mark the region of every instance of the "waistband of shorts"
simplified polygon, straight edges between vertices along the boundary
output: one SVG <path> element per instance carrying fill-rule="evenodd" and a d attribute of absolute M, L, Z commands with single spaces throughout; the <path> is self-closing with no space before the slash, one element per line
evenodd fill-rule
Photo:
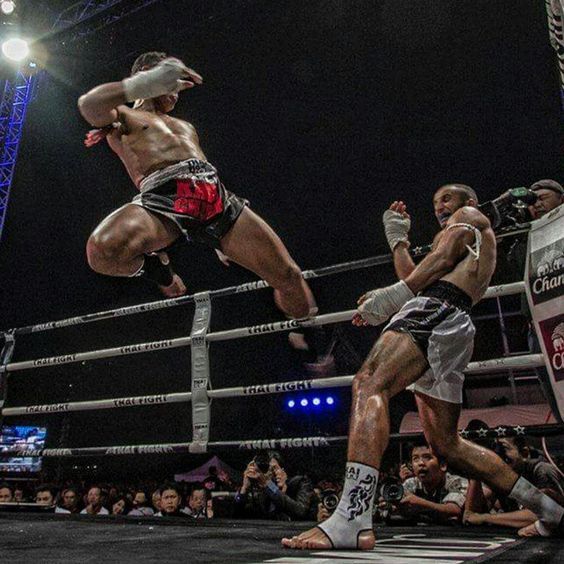
<path fill-rule="evenodd" d="M 456 285 L 444 280 L 439 280 L 428 287 L 421 292 L 419 296 L 435 298 L 443 301 L 468 313 L 470 313 L 472 308 L 472 298 Z"/>
<path fill-rule="evenodd" d="M 142 193 L 153 189 L 173 179 L 183 179 L 194 178 L 201 179 L 212 178 L 217 175 L 217 171 L 214 166 L 208 162 L 197 159 L 187 159 L 158 170 L 145 177 L 141 182 L 139 188 Z"/>

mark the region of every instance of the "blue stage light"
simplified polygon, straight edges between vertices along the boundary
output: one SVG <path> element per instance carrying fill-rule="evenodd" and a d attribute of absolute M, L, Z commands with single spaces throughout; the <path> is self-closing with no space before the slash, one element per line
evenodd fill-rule
<path fill-rule="evenodd" d="M 334 403 L 334 398 L 330 396 L 329 395 L 326 399 L 326 403 L 329 405 L 333 405 Z"/>
<path fill-rule="evenodd" d="M 294 400 L 290 400 L 287 402 L 287 406 L 290 408 L 293 408 L 295 406 L 295 402 Z"/>
<path fill-rule="evenodd" d="M 321 401 L 318 397 L 314 397 L 312 401 L 313 405 L 318 406 L 320 405 Z"/>
<path fill-rule="evenodd" d="M 300 402 L 300 405 L 304 407 L 306 407 L 308 404 L 309 403 L 307 399 L 303 398 Z"/>

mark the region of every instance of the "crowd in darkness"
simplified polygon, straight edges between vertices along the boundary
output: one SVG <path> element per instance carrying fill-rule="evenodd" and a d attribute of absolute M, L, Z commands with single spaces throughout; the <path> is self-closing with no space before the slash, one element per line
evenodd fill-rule
<path fill-rule="evenodd" d="M 169 481 L 157 486 L 149 480 L 135 485 L 122 483 L 72 484 L 43 484 L 31 489 L 19 482 L 0 484 L 0 510 L 13 511 L 22 508 L 62 515 L 121 516 L 138 519 L 152 518 L 179 519 L 245 518 L 290 521 L 323 521 L 331 515 L 339 500 L 342 484 L 331 476 L 315 481 L 310 475 L 290 475 L 279 452 L 269 451 L 257 454 L 248 464 L 239 483 L 234 483 L 231 476 L 213 466 L 209 466 L 209 474 L 203 482 L 194 483 Z M 515 505 L 511 500 L 498 496 L 483 484 L 451 472 L 444 460 L 436 456 L 427 444 L 422 441 L 411 445 L 403 463 L 396 462 L 383 469 L 374 516 L 374 522 L 387 523 L 400 521 L 413 526 L 422 523 L 480 525 L 487 524 L 520 528 L 537 520 L 533 513 Z M 564 483 L 562 470 L 550 463 L 522 437 L 500 439 L 487 445 L 496 451 L 516 471 L 559 502 L 564 503 Z"/>

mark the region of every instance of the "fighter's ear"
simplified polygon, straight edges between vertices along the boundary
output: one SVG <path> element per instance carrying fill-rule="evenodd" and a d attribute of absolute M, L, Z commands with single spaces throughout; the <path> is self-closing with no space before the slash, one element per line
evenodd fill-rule
<path fill-rule="evenodd" d="M 466 202 L 466 204 L 464 205 L 471 207 L 477 207 L 478 203 L 476 199 L 472 198 L 469 198 Z"/>

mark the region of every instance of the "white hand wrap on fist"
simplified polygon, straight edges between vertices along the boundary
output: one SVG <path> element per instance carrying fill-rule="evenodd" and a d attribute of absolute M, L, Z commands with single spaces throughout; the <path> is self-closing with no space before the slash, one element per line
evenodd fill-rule
<path fill-rule="evenodd" d="M 372 325 L 379 325 L 387 321 L 389 317 L 401 309 L 405 303 L 415 296 L 404 280 L 390 286 L 373 290 L 367 293 L 364 301 L 358 308 L 358 312 L 365 321 Z"/>
<path fill-rule="evenodd" d="M 127 101 L 130 102 L 140 99 L 148 99 L 157 97 L 162 95 L 176 93 L 183 87 L 183 79 L 189 79 L 184 65 L 180 60 L 170 58 L 161 61 L 154 67 L 148 70 L 139 72 L 133 76 L 127 78 L 122 81 Z"/>
<path fill-rule="evenodd" d="M 389 245 L 393 253 L 396 246 L 401 242 L 406 243 L 409 248 L 410 243 L 408 239 L 408 235 L 411 225 L 410 217 L 404 217 L 401 213 L 388 209 L 383 213 L 383 219 L 385 234 Z"/>

